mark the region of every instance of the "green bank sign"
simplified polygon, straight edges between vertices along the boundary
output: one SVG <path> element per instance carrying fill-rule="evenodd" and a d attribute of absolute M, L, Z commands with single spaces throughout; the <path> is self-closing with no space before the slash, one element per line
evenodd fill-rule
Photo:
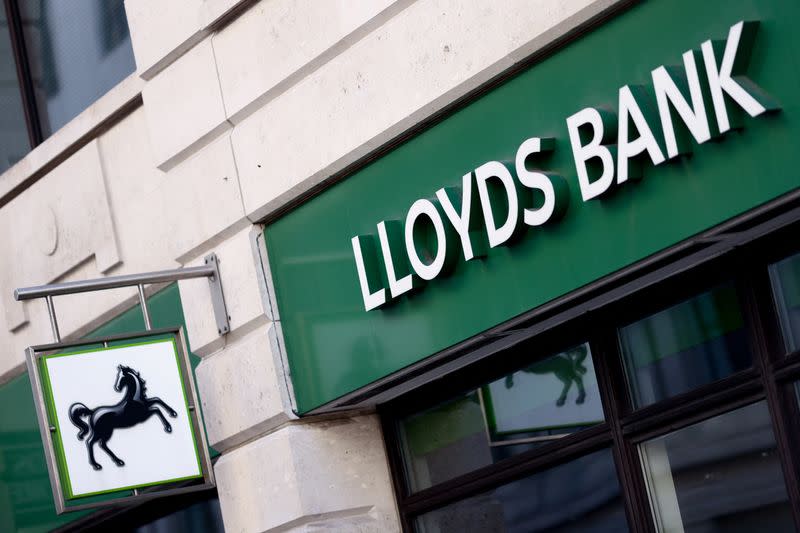
<path fill-rule="evenodd" d="M 794 163 L 795 144 L 799 141 L 800 44 L 792 25 L 800 10 L 792 0 L 697 2 L 686 1 L 644 2 L 509 81 L 267 227 L 266 237 L 298 407 L 304 413 L 771 199 L 796 188 L 800 182 Z"/>
<path fill-rule="evenodd" d="M 698 146 L 733 130 L 726 98 L 735 106 L 734 113 L 743 111 L 754 118 L 779 107 L 746 74 L 758 25 L 756 21 L 740 21 L 732 26 L 725 43 L 707 40 L 701 44 L 702 55 L 693 49 L 682 54 L 683 66 L 669 69 L 662 65 L 652 71 L 652 83 L 648 85 L 625 85 L 618 90 L 618 112 L 592 107 L 585 108 L 565 119 L 582 201 L 598 198 L 630 179 L 642 179 L 642 164 L 658 165 L 693 152 L 692 139 Z M 555 138 L 532 137 L 523 141 L 517 149 L 513 164 L 490 160 L 463 176 L 461 187 L 439 188 L 432 199 L 418 199 L 409 207 L 402 233 L 398 221 L 381 221 L 377 225 L 383 268 L 379 266 L 373 235 L 354 236 L 351 241 L 365 309 L 369 311 L 388 303 L 387 290 L 394 299 L 452 269 L 458 252 L 453 237 L 457 235 L 464 261 L 486 256 L 486 249 L 511 243 L 529 227 L 542 226 L 564 214 L 569 201 L 569 183 L 560 175 L 541 170 L 538 166 L 555 148 Z M 710 122 L 705 104 L 706 98 L 712 101 L 715 121 Z M 702 79 L 697 70 L 701 56 L 706 71 Z M 478 198 L 482 219 L 473 206 Z"/>

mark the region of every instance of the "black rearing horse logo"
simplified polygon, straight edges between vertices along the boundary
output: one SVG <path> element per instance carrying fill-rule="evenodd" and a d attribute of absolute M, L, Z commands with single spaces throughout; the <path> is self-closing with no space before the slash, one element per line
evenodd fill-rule
<path fill-rule="evenodd" d="M 69 408 L 69 417 L 73 424 L 80 430 L 77 437 L 80 441 L 89 433 L 86 443 L 89 462 L 96 471 L 103 468 L 95 459 L 93 447 L 96 442 L 110 457 L 118 467 L 126 464 L 108 448 L 107 443 L 115 428 L 128 428 L 143 422 L 154 415 L 160 418 L 165 432 L 172 433 L 172 428 L 157 405 L 163 407 L 171 417 L 176 418 L 178 413 L 159 398 L 147 398 L 145 382 L 136 370 L 119 364 L 114 390 L 120 392 L 125 388 L 125 395 L 120 402 L 112 406 L 100 406 L 93 410 L 80 403 L 73 403 Z M 88 424 L 81 418 L 88 417 Z"/>

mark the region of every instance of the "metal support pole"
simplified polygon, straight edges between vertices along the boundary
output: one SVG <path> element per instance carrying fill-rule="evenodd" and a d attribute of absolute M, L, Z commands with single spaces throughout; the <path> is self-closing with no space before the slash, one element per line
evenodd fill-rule
<path fill-rule="evenodd" d="M 60 343 L 61 339 L 56 316 L 54 306 L 53 300 L 51 295 L 46 295 L 46 301 L 50 322 L 51 327 L 54 339 L 56 343 Z"/>
<path fill-rule="evenodd" d="M 119 288 L 142 284 L 164 283 L 187 279 L 218 276 L 218 269 L 215 264 L 208 264 L 201 266 L 137 274 L 124 275 L 87 280 L 75 281 L 32 287 L 19 288 L 14 291 L 14 298 L 19 301 L 51 296 L 55 296 Z"/>
<path fill-rule="evenodd" d="M 146 330 L 149 331 L 152 329 L 151 321 L 149 311 L 147 305 L 143 284 L 138 284 L 138 293 Z"/>
<path fill-rule="evenodd" d="M 147 331 L 152 329 L 151 319 L 144 294 L 144 285 L 207 277 L 211 294 L 212 305 L 219 334 L 224 335 L 230 331 L 230 320 L 224 298 L 219 270 L 219 261 L 213 252 L 204 258 L 205 264 L 201 266 L 159 271 L 139 274 L 133 274 L 31 287 L 17 288 L 14 292 L 15 300 L 20 301 L 41 298 L 46 298 L 55 343 L 60 343 L 61 339 L 52 300 L 54 296 L 88 292 L 134 286 L 138 286 L 139 299 Z"/>

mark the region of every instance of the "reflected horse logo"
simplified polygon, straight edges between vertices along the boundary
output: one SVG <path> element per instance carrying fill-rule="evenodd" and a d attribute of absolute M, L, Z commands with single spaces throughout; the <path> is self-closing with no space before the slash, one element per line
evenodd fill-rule
<path fill-rule="evenodd" d="M 172 428 L 159 407 L 163 408 L 174 419 L 178 413 L 159 398 L 147 398 L 145 382 L 136 370 L 123 365 L 118 365 L 114 390 L 120 392 L 125 388 L 125 395 L 120 402 L 112 406 L 101 406 L 91 410 L 81 403 L 73 403 L 69 408 L 69 417 L 73 424 L 80 430 L 77 437 L 80 441 L 89 434 L 86 442 L 89 462 L 96 471 L 103 468 L 94 458 L 94 445 L 98 444 L 101 449 L 107 453 L 117 466 L 124 466 L 124 461 L 115 455 L 108 447 L 107 443 L 115 429 L 132 427 L 145 421 L 154 415 L 160 418 L 165 432 L 172 433 Z M 87 416 L 87 421 L 82 420 Z"/>
<path fill-rule="evenodd" d="M 565 404 L 568 392 L 574 382 L 578 390 L 578 394 L 575 403 L 580 404 L 584 403 L 586 395 L 582 376 L 587 372 L 587 368 L 582 364 L 588 354 L 586 346 L 582 345 L 551 357 L 520 371 L 539 375 L 553 373 L 563 384 L 563 389 L 555 404 L 560 407 Z M 506 388 L 513 388 L 513 374 L 506 376 L 505 383 Z"/>

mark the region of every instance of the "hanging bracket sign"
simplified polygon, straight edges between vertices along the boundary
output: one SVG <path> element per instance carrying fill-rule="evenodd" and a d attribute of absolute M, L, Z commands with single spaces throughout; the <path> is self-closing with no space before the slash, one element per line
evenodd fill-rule
<path fill-rule="evenodd" d="M 45 298 L 55 343 L 28 347 L 26 357 L 57 514 L 212 488 L 215 483 L 184 333 L 181 327 L 153 330 L 143 287 L 148 284 L 204 277 L 208 278 L 219 335 L 228 334 L 229 324 L 216 255 L 210 254 L 202 266 L 16 289 L 14 295 L 17 300 Z M 136 285 L 146 331 L 117 336 L 62 342 L 53 301 L 54 296 L 118 288 Z"/>
<path fill-rule="evenodd" d="M 28 372 L 33 386 L 36 407 L 57 513 L 72 511 L 206 489 L 214 486 L 214 478 L 182 328 L 149 331 L 138 334 L 29 347 L 27 351 Z"/>

